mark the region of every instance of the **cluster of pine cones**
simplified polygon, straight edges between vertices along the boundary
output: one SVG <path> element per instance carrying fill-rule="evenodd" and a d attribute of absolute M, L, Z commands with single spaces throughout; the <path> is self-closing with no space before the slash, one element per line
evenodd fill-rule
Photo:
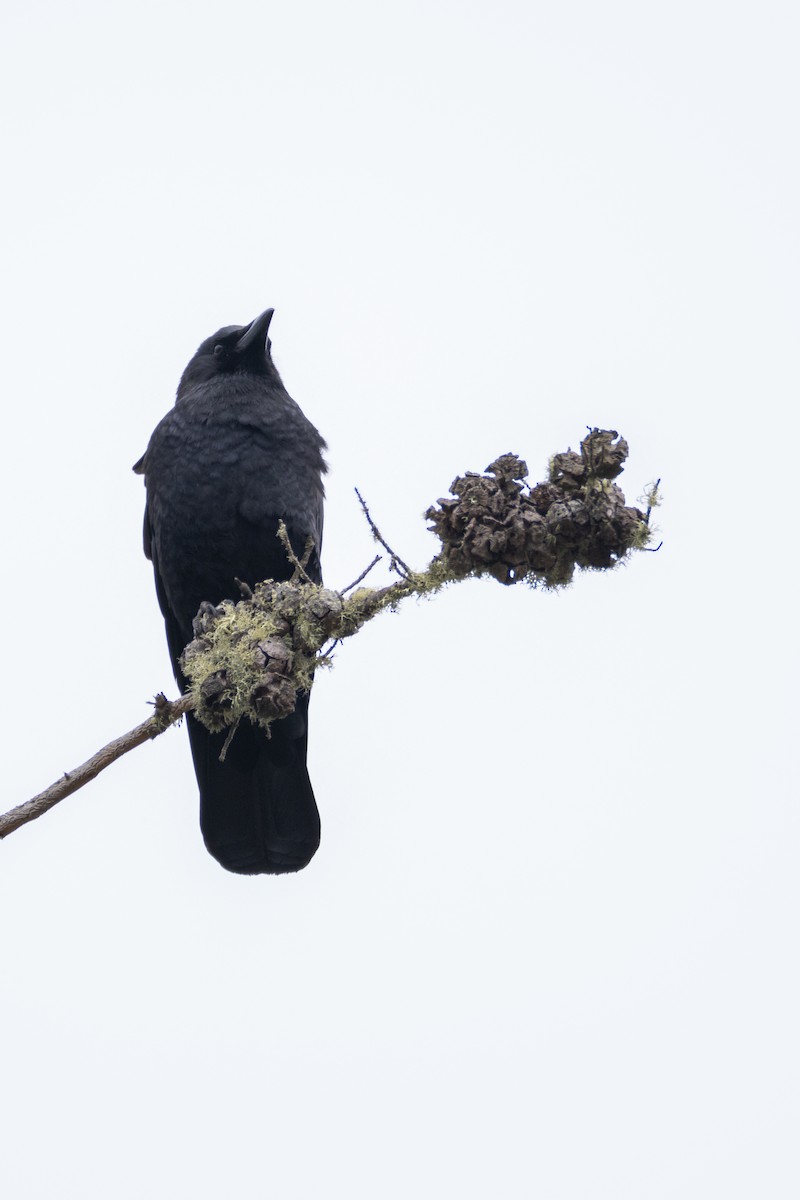
<path fill-rule="evenodd" d="M 612 480 L 622 472 L 629 445 L 615 431 L 594 429 L 581 443 L 579 454 L 569 451 L 552 457 L 548 482 L 527 486 L 528 465 L 514 454 L 504 454 L 489 465 L 483 475 L 472 471 L 455 479 L 450 488 L 453 497 L 443 498 L 425 514 L 443 545 L 441 557 L 453 575 L 487 574 L 507 584 L 522 580 L 554 587 L 569 582 L 576 566 L 603 569 L 613 567 L 634 545 L 644 545 L 649 535 L 645 513 L 626 505 L 624 494 Z"/>

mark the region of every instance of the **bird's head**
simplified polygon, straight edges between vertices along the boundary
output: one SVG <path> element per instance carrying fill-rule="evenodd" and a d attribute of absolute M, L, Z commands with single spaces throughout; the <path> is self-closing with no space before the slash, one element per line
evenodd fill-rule
<path fill-rule="evenodd" d="M 203 342 L 183 372 L 177 391 L 178 399 L 195 386 L 220 376 L 244 373 L 272 379 L 280 379 L 271 359 L 271 343 L 267 335 L 274 310 L 270 308 L 257 317 L 249 326 L 225 326 Z"/>

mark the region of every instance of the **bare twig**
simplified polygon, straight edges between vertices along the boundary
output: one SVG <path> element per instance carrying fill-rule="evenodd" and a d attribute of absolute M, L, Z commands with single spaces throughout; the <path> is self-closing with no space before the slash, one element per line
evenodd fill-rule
<path fill-rule="evenodd" d="M 359 500 L 361 507 L 375 539 L 381 544 L 390 556 L 390 569 L 395 569 L 401 576 L 407 580 L 411 579 L 413 573 L 406 563 L 395 553 L 382 536 L 370 513 L 369 508 L 356 487 L 355 492 Z"/>
<path fill-rule="evenodd" d="M 219 761 L 224 762 L 226 758 L 229 747 L 239 727 L 240 721 L 238 720 L 230 727 L 219 755 Z"/>
<path fill-rule="evenodd" d="M 365 578 L 383 557 L 377 554 L 372 561 L 360 575 L 349 585 L 338 592 L 339 596 L 343 597 L 365 579 Z"/>
<path fill-rule="evenodd" d="M 187 694 L 174 701 L 170 701 L 161 693 L 155 700 L 155 712 L 150 718 L 129 732 L 111 742 L 74 770 L 66 773 L 56 782 L 40 794 L 0 816 L 0 840 L 23 825 L 37 818 L 101 773 L 106 768 L 129 751 L 164 732 L 194 706 L 193 696 Z"/>

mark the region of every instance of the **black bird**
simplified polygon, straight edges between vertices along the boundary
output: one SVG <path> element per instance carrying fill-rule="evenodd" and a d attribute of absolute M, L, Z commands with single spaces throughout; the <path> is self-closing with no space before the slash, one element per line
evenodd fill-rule
<path fill-rule="evenodd" d="M 306 573 L 319 583 L 323 519 L 324 440 L 288 394 L 273 363 L 268 331 L 274 310 L 268 309 L 247 326 L 226 326 L 202 343 L 182 374 L 174 406 L 155 429 L 145 453 L 133 469 L 145 477 L 144 551 L 153 564 L 157 596 L 164 617 L 173 670 L 182 691 L 185 685 L 178 658 L 193 636 L 192 622 L 202 603 L 242 598 L 236 579 L 253 585 L 265 579 L 286 580 L 293 571 L 277 535 L 278 521 L 284 519 L 293 549 L 301 557 L 309 535 L 314 545 Z M 208 851 L 228 870 L 244 874 L 291 872 L 306 866 L 319 846 L 320 821 L 306 766 L 308 695 L 299 695 L 294 713 L 272 725 L 270 734 L 244 720 L 236 731 L 223 762 L 218 759 L 226 735 L 209 733 L 192 715 L 187 716 L 190 742 L 200 793 L 200 825 Z"/>

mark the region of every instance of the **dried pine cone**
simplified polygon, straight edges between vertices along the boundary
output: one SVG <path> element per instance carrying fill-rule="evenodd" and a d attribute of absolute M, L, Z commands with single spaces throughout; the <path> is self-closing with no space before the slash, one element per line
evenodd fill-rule
<path fill-rule="evenodd" d="M 453 481 L 450 489 L 452 497 L 440 499 L 438 507 L 432 505 L 425 514 L 443 545 L 442 558 L 453 575 L 489 574 L 505 583 L 540 578 L 552 585 L 568 582 L 575 567 L 612 567 L 631 547 L 645 519 L 639 510 L 626 507 L 622 491 L 609 481 L 622 471 L 629 447 L 614 431 L 594 430 L 582 441 L 580 454 L 568 451 L 552 459 L 549 482 L 526 487 L 527 465 L 514 454 L 504 454 L 488 466 L 484 474 L 469 472 Z"/>

